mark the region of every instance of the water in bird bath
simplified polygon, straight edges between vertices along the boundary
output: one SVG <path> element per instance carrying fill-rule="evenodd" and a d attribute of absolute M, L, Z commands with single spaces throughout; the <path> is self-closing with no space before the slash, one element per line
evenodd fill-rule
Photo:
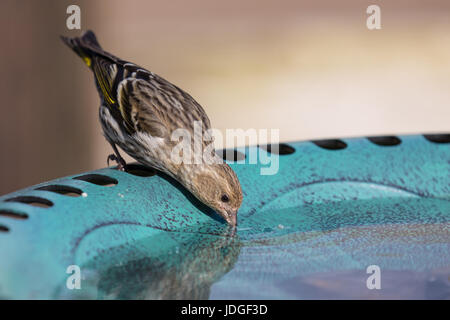
<path fill-rule="evenodd" d="M 409 197 L 393 197 L 345 201 L 324 201 L 320 203 L 289 207 L 277 210 L 267 207 L 246 216 L 242 215 L 237 232 L 233 233 L 225 225 L 220 233 L 215 226 L 211 232 L 197 232 L 150 230 L 147 238 L 124 245 L 112 247 L 108 250 L 95 253 L 83 263 L 82 268 L 89 271 L 84 290 L 76 293 L 78 297 L 100 299 L 119 299 L 123 298 L 144 299 L 168 298 L 185 299 L 242 299 L 363 298 L 449 298 L 450 246 L 448 242 L 450 226 L 450 202 L 444 199 L 432 199 Z M 367 280 L 372 274 L 367 272 L 367 266 L 377 265 L 380 270 L 381 289 L 368 289 Z M 114 226 L 101 230 L 106 235 L 115 233 Z M 66 289 L 56 294 L 68 294 Z M 145 228 L 140 225 L 129 228 Z M 91 247 L 87 238 L 86 247 Z"/>

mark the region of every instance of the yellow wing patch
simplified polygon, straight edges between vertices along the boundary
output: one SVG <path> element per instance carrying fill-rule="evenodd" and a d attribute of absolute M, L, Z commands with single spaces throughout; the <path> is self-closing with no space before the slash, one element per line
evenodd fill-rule
<path fill-rule="evenodd" d="M 115 103 L 115 101 L 112 97 L 112 87 L 113 81 L 115 74 L 113 76 L 110 72 L 113 70 L 107 70 L 98 63 L 94 63 L 94 73 L 101 90 L 104 97 L 108 103 L 113 104 Z M 108 68 L 107 65 L 106 68 Z"/>
<path fill-rule="evenodd" d="M 83 57 L 83 59 L 85 63 L 88 67 L 90 67 L 92 62 L 91 63 L 91 59 L 88 57 Z"/>

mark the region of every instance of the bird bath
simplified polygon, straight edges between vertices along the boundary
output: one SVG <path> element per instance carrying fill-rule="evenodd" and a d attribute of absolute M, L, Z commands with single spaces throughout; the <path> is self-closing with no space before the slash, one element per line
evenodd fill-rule
<path fill-rule="evenodd" d="M 238 216 L 238 230 L 232 230 L 214 213 L 196 200 L 176 182 L 164 175 L 135 164 L 128 173 L 109 168 L 63 178 L 40 184 L 0 197 L 0 298 L 28 299 L 212 299 L 413 298 L 448 299 L 450 295 L 450 148 L 447 135 L 424 136 L 412 135 L 386 139 L 352 139 L 289 143 L 292 152 L 279 156 L 279 173 L 272 175 L 260 175 L 260 166 L 243 164 L 244 160 L 230 164 L 240 179 L 245 197 Z M 75 265 L 81 270 L 81 289 L 68 289 L 66 268 Z M 374 265 L 380 267 L 381 290 L 369 289 L 367 268 Z M 246 155 L 257 146 L 245 149 Z"/>

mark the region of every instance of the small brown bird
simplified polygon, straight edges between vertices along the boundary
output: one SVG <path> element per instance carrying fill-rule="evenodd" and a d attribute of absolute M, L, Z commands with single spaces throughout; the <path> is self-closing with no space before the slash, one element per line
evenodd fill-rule
<path fill-rule="evenodd" d="M 235 172 L 226 163 L 216 162 L 211 164 L 204 161 L 198 164 L 173 161 L 172 152 L 177 143 L 171 139 L 172 132 L 178 129 L 185 129 L 193 137 L 198 135 L 194 130 L 194 122 L 201 121 L 202 136 L 208 136 L 207 130 L 210 129 L 210 120 L 201 106 L 186 92 L 159 76 L 135 64 L 122 60 L 103 50 L 92 31 L 87 31 L 80 37 L 71 38 L 61 37 L 64 42 L 79 55 L 93 72 L 101 101 L 99 115 L 105 138 L 112 146 L 114 153 L 107 159 L 117 161 L 119 169 L 123 170 L 127 167 L 116 146 L 118 146 L 140 163 L 158 169 L 177 180 L 202 202 L 217 212 L 231 225 L 235 226 L 237 222 L 237 213 L 243 198 L 241 187 Z M 202 146 L 206 148 L 206 142 L 202 140 Z"/>

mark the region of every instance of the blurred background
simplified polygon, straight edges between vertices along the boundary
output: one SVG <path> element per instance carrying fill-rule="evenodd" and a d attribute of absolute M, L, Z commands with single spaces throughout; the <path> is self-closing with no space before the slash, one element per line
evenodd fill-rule
<path fill-rule="evenodd" d="M 91 73 L 81 60 L 60 42 L 59 35 L 78 36 L 83 30 L 92 29 L 105 49 L 124 59 L 132 61 L 160 75 L 189 92 L 207 110 L 214 128 L 255 128 L 280 129 L 281 141 L 337 137 L 450 131 L 450 1 L 412 1 L 318 0 L 312 1 L 238 0 L 218 1 L 202 0 L 148 1 L 130 0 L 126 1 L 2 0 L 0 4 L 0 33 L 1 37 L 0 70 L 1 117 L 0 122 L 0 194 L 59 177 L 106 166 L 106 157 L 111 151 L 101 132 L 98 116 L 99 100 Z M 68 30 L 66 26 L 66 7 L 75 3 L 81 7 L 81 30 Z M 381 7 L 381 30 L 368 30 L 366 26 L 366 8 L 374 3 Z"/>

